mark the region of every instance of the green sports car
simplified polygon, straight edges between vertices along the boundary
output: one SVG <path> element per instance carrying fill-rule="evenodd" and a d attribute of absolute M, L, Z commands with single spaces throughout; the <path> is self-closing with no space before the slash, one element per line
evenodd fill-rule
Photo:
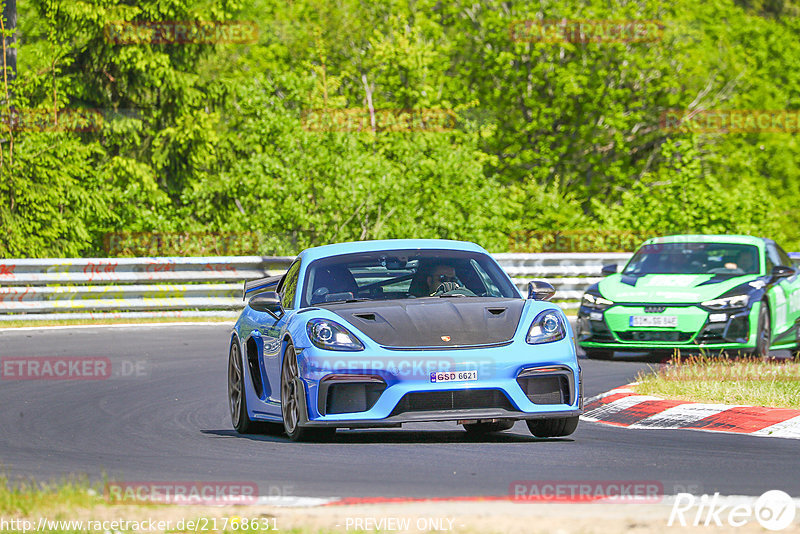
<path fill-rule="evenodd" d="M 578 342 L 590 359 L 609 359 L 617 351 L 673 352 L 676 348 L 693 353 L 700 349 L 733 353 L 749 353 L 766 357 L 771 349 L 797 349 L 800 342 L 800 282 L 794 262 L 773 240 L 739 235 L 677 235 L 650 239 L 638 249 L 620 274 L 616 265 L 603 266 L 604 279 L 586 289 L 578 313 L 576 333 Z"/>

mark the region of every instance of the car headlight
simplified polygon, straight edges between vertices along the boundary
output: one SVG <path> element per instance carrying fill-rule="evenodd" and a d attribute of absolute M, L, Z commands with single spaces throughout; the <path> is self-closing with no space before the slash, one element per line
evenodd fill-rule
<path fill-rule="evenodd" d="M 547 310 L 537 315 L 530 327 L 526 339 L 527 343 L 534 344 L 548 343 L 564 339 L 566 335 L 566 328 L 561 314 L 554 310 Z"/>
<path fill-rule="evenodd" d="M 734 295 L 736 296 L 725 297 L 706 301 L 701 303 L 701 306 L 714 310 L 742 308 L 747 306 L 749 301 L 749 295 Z"/>
<path fill-rule="evenodd" d="M 365 349 L 361 341 L 344 327 L 335 322 L 323 319 L 312 319 L 307 324 L 307 333 L 312 343 L 319 348 L 329 350 L 352 351 L 359 351 Z"/>
<path fill-rule="evenodd" d="M 608 308 L 614 304 L 614 302 L 610 300 L 604 298 L 599 295 L 592 294 L 587 292 L 588 293 L 584 293 L 582 300 L 582 305 L 593 309 L 604 310 Z"/>

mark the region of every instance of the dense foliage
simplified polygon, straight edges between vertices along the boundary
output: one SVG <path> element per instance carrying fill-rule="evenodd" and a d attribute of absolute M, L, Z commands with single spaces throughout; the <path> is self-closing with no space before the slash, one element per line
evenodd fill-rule
<path fill-rule="evenodd" d="M 2 85 L 0 152 L 0 257 L 93 256 L 137 254 L 291 254 L 308 245 L 373 238 L 434 237 L 474 240 L 494 251 L 538 249 L 541 233 L 598 231 L 597 235 L 655 235 L 680 232 L 747 233 L 775 237 L 788 249 L 800 250 L 796 208 L 800 201 L 800 147 L 796 131 L 700 131 L 681 124 L 666 128 L 663 116 L 717 110 L 799 110 L 800 101 L 800 27 L 797 7 L 790 2 L 588 1 L 293 0 L 18 0 L 18 74 Z M 167 21 L 254 21 L 259 33 L 247 42 L 119 42 L 108 29 Z M 658 30 L 646 39 L 534 39 L 537 23 L 556 21 L 656 21 Z"/>

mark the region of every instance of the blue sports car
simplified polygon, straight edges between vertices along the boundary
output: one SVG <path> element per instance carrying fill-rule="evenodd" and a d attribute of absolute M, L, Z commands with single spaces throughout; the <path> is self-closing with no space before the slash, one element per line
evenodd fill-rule
<path fill-rule="evenodd" d="M 284 275 L 245 282 L 244 297 L 248 301 L 231 334 L 228 369 L 228 396 L 233 427 L 242 434 L 282 429 L 294 441 L 330 438 L 337 428 L 398 427 L 407 422 L 457 421 L 469 432 L 479 434 L 510 429 L 516 420 L 525 420 L 532 434 L 539 437 L 567 436 L 575 431 L 583 406 L 582 383 L 572 328 L 560 308 L 548 302 L 555 290 L 545 282 L 529 282 L 527 299 L 522 298 L 509 276 L 481 246 L 459 241 L 414 239 L 357 242 L 322 246 L 303 251 Z"/>

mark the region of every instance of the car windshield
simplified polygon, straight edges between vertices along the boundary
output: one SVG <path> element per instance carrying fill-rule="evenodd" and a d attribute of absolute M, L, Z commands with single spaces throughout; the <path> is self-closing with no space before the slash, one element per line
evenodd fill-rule
<path fill-rule="evenodd" d="M 623 274 L 632 275 L 661 274 L 711 274 L 737 276 L 747 274 L 758 274 L 760 270 L 759 252 L 757 247 L 753 245 L 694 242 L 690 243 L 658 243 L 645 245 L 638 250 L 623 270 Z"/>
<path fill-rule="evenodd" d="M 357 300 L 384 300 L 418 298 L 503 297 L 520 298 L 519 293 L 496 262 L 486 254 L 462 251 L 416 250 L 384 251 L 342 255 L 318 260 L 310 264 L 306 272 L 302 298 L 302 306 Z"/>

